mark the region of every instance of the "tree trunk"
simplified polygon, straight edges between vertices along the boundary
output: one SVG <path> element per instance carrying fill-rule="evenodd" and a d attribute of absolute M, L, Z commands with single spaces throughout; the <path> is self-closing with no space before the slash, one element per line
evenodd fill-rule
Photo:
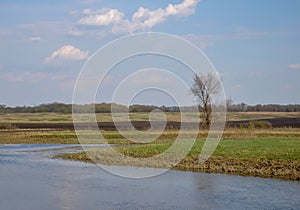
<path fill-rule="evenodd" d="M 211 111 L 211 110 L 208 104 L 205 104 L 204 107 L 204 117 L 203 128 L 205 129 L 209 129 L 210 125 Z"/>

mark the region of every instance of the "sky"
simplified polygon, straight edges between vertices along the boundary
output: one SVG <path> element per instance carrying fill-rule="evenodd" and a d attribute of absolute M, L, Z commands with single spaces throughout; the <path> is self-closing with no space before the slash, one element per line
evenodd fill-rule
<path fill-rule="evenodd" d="M 81 70 L 90 57 L 100 48 L 112 41 L 123 36 L 141 32 L 158 32 L 176 35 L 193 43 L 205 53 L 213 64 L 221 77 L 226 96 L 236 103 L 257 104 L 291 104 L 300 103 L 300 0 L 228 0 L 224 1 L 216 0 L 163 0 L 159 1 L 139 0 L 133 1 L 107 0 L 3 0 L 0 3 L 0 104 L 11 106 L 35 105 L 54 102 L 71 103 L 76 80 Z M 121 81 L 118 77 L 120 72 L 131 73 L 118 67 L 108 78 L 97 99 L 98 102 L 110 102 L 113 88 Z M 139 103 L 161 105 L 173 105 L 174 99 L 164 101 L 165 96 L 148 93 L 137 98 L 134 102 Z M 131 78 L 138 82 L 143 82 L 148 76 L 141 75 Z M 129 68 L 124 63 L 123 68 Z"/>

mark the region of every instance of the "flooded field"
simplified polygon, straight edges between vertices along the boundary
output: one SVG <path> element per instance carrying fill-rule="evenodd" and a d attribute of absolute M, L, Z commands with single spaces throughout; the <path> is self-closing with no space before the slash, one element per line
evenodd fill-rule
<path fill-rule="evenodd" d="M 170 171 L 163 175 L 151 178 L 138 180 L 123 178 L 110 174 L 95 165 L 70 161 L 51 159 L 52 156 L 61 153 L 82 151 L 79 145 L 54 145 L 0 145 L 0 209 L 12 210 L 17 209 L 61 209 L 65 210 L 88 209 L 212 209 L 297 209 L 300 205 L 300 182 L 283 181 L 275 179 L 266 179 L 246 177 L 174 171 Z"/>

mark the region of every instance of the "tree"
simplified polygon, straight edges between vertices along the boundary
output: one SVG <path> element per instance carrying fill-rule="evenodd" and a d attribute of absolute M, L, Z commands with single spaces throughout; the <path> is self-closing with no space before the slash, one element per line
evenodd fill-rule
<path fill-rule="evenodd" d="M 194 81 L 191 91 L 196 98 L 199 103 L 200 107 L 202 107 L 203 108 L 204 118 L 203 124 L 202 124 L 204 128 L 209 128 L 211 121 L 211 117 L 212 109 L 211 104 L 212 100 L 212 96 L 217 95 L 221 90 L 221 86 L 218 79 L 218 75 L 214 72 L 209 72 L 211 73 L 203 74 L 199 75 L 195 74 L 193 79 Z"/>
<path fill-rule="evenodd" d="M 232 111 L 233 100 L 231 98 L 227 98 L 229 99 L 226 99 L 226 105 L 227 111 Z"/>
<path fill-rule="evenodd" d="M 6 105 L 4 105 L 0 104 L 0 113 L 4 113 L 5 111 Z"/>

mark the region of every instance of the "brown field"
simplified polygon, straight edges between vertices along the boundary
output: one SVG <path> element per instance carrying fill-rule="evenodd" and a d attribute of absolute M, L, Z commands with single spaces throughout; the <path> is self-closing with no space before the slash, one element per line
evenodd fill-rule
<path fill-rule="evenodd" d="M 68 123 L 72 122 L 72 114 L 48 113 L 13 113 L 11 114 L 0 114 L 0 123 Z M 253 120 L 265 119 L 280 118 L 300 118 L 300 112 L 227 112 L 227 120 L 230 121 Z M 130 119 L 133 121 L 149 121 L 149 113 L 130 113 Z M 112 122 L 111 114 L 107 113 L 97 113 L 96 118 L 98 122 Z M 181 120 L 180 113 L 165 113 L 168 121 L 180 122 Z M 197 121 L 198 116 L 193 113 L 184 113 L 184 118 L 182 121 L 193 122 Z M 125 114 L 120 113 L 116 118 L 116 121 L 125 121 Z M 81 121 L 86 121 L 90 115 L 86 114 L 80 114 Z M 153 119 L 160 121 L 161 117 L 159 115 L 155 116 L 154 114 Z"/>

